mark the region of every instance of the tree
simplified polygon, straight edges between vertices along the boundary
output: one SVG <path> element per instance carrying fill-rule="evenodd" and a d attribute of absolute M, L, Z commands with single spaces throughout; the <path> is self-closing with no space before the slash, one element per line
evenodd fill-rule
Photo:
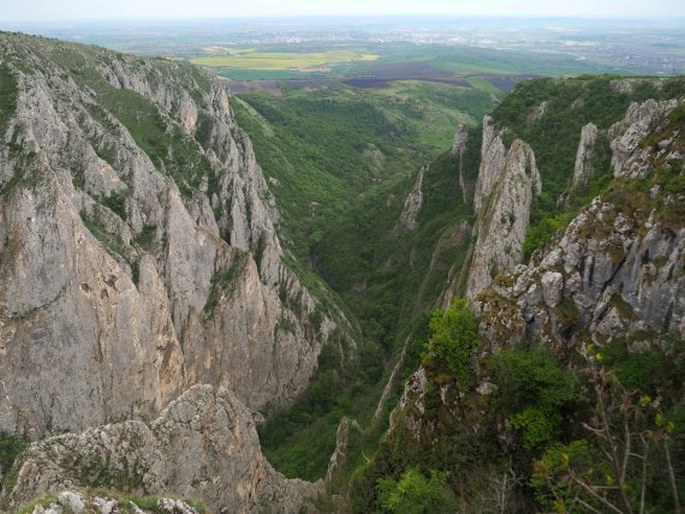
<path fill-rule="evenodd" d="M 542 348 L 532 348 L 499 353 L 493 361 L 494 379 L 497 386 L 499 406 L 503 413 L 507 415 L 509 423 L 522 433 L 524 447 L 528 450 L 542 448 L 556 437 L 562 427 L 565 413 L 576 407 L 580 400 L 577 380 L 570 371 L 560 364 L 550 352 Z"/>
<path fill-rule="evenodd" d="M 423 364 L 439 382 L 444 378 L 455 378 L 463 388 L 469 388 L 475 382 L 477 366 L 475 362 L 474 350 L 478 347 L 480 340 L 478 332 L 478 321 L 468 308 L 466 300 L 462 299 L 454 299 L 448 311 L 436 310 L 429 321 L 430 336 L 423 359 Z"/>
<path fill-rule="evenodd" d="M 426 477 L 418 469 L 413 468 L 406 471 L 398 481 L 391 478 L 383 478 L 378 480 L 377 485 L 379 496 L 379 503 L 385 512 L 401 514 L 435 514 L 456 512 L 457 504 L 456 496 L 447 483 L 449 472 L 430 471 L 430 477 Z"/>
<path fill-rule="evenodd" d="M 602 363 L 604 355 L 589 348 L 586 356 L 588 361 L 587 372 L 594 396 L 594 405 L 588 422 L 582 424 L 588 437 L 565 445 L 558 444 L 548 449 L 536 463 L 532 483 L 541 502 L 552 506 L 559 512 L 571 511 L 580 507 L 590 512 L 641 513 L 655 510 L 682 513 L 679 489 L 671 449 L 672 439 L 676 426 L 663 411 L 665 399 L 652 397 L 639 391 L 626 389 L 618 378 L 616 372 Z M 671 492 L 665 493 L 661 491 L 666 483 Z"/>

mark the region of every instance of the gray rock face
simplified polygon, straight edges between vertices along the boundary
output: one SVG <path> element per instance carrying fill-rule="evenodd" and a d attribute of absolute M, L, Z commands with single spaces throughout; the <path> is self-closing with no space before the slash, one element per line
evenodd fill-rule
<path fill-rule="evenodd" d="M 597 138 L 597 127 L 593 123 L 589 123 L 581 129 L 581 136 L 576 156 L 574 171 L 570 184 L 571 188 L 584 187 L 595 172 L 594 165 L 595 153 L 595 149 Z"/>
<path fill-rule="evenodd" d="M 532 129 L 536 122 L 540 120 L 545 114 L 550 101 L 545 100 L 540 103 L 532 108 L 528 115 L 526 119 L 526 126 L 525 124 L 526 131 L 530 131 Z"/>
<path fill-rule="evenodd" d="M 494 119 L 490 116 L 486 115 L 483 120 L 483 134 L 481 150 L 481 159 L 474 197 L 474 210 L 476 214 L 480 213 L 486 202 L 505 165 L 507 152 L 498 130 L 496 128 Z"/>
<path fill-rule="evenodd" d="M 451 152 L 454 155 L 459 155 L 461 156 L 466 146 L 468 140 L 469 130 L 468 126 L 464 124 L 459 124 L 456 129 L 453 141 Z"/>
<path fill-rule="evenodd" d="M 88 427 L 131 418 L 150 418 L 192 384 L 209 382 L 227 387 L 252 408 L 287 403 L 303 391 L 314 371 L 322 345 L 335 333 L 345 338 L 345 319 L 337 312 L 335 323 L 282 260 L 283 255 L 275 228 L 277 213 L 248 138 L 234 122 L 225 85 L 188 65 L 160 60 L 142 60 L 103 50 L 17 35 L 0 35 L 0 52 L 17 82 L 17 106 L 5 129 L 0 155 L 0 431 L 25 433 L 35 440 L 50 432 L 81 431 Z"/>
<path fill-rule="evenodd" d="M 629 107 L 624 120 L 618 122 L 611 127 L 609 131 L 612 153 L 612 165 L 615 177 L 621 177 L 636 178 L 644 176 L 651 169 L 647 157 L 652 149 L 640 147 L 640 143 L 647 135 L 659 132 L 660 128 L 666 126 L 668 114 L 679 105 L 683 104 L 685 100 L 681 98 L 658 102 L 652 99 L 646 101 L 641 104 L 634 102 Z"/>
<path fill-rule="evenodd" d="M 424 175 L 428 169 L 428 166 L 423 166 L 418 173 L 413 186 L 406 199 L 405 198 L 404 208 L 400 216 L 400 224 L 405 227 L 408 231 L 415 231 L 418 227 L 418 222 L 417 218 L 423 204 L 423 195 L 422 188 Z"/>
<path fill-rule="evenodd" d="M 539 265 L 532 267 L 520 266 L 510 274 L 512 286 L 493 285 L 491 293 L 480 297 L 481 326 L 490 340 L 503 345 L 525 337 L 542 341 L 557 349 L 576 342 L 580 334 L 588 330 L 597 343 L 643 330 L 646 335 L 652 332 L 674 331 L 685 337 L 685 282 L 682 278 L 685 271 L 685 227 L 674 231 L 660 223 L 617 212 L 612 204 L 597 199 L 589 208 L 573 221 L 560 240 L 544 257 Z M 520 323 L 504 326 L 505 319 L 519 319 Z M 503 316 L 503 305 L 510 309 Z"/>
<path fill-rule="evenodd" d="M 468 202 L 464 172 L 463 154 L 468 141 L 469 131 L 469 127 L 464 124 L 460 124 L 456 130 L 451 151 L 453 155 L 459 156 L 459 185 L 462 192 L 462 199 L 465 205 Z"/>
<path fill-rule="evenodd" d="M 348 448 L 351 444 L 351 440 L 355 433 L 361 433 L 361 428 L 358 423 L 354 420 L 344 417 L 340 422 L 336 434 L 336 444 L 335 449 L 330 459 L 325 479 L 325 483 L 329 483 L 340 475 L 347 463 L 348 457 Z"/>
<path fill-rule="evenodd" d="M 476 309 L 481 315 L 481 328 L 491 342 L 505 346 L 523 337 L 541 341 L 559 349 L 585 342 L 589 336 L 598 345 L 623 337 L 637 338 L 635 344 L 657 338 L 659 333 L 674 332 L 685 338 L 685 227 L 681 216 L 669 214 L 668 208 L 685 203 L 684 194 L 657 185 L 631 193 L 640 199 L 629 209 L 616 201 L 623 198 L 619 188 L 615 196 L 599 197 L 575 218 L 556 242 L 529 267 L 520 264 L 506 276 L 476 298 Z M 676 161 L 683 163 L 683 158 L 670 150 L 670 144 L 682 145 L 683 137 L 677 128 L 665 136 L 670 141 L 669 145 L 640 145 L 641 139 L 663 131 L 668 127 L 663 121 L 677 103 L 648 101 L 641 106 L 632 104 L 623 124 L 614 126 L 614 131 L 622 126 L 625 133 L 614 133 L 614 161 L 618 163 L 619 177 L 627 183 L 635 177 L 649 178 L 661 167 L 672 167 Z"/>
<path fill-rule="evenodd" d="M 519 263 L 523 257 L 523 243 L 529 223 L 530 209 L 533 198 L 541 193 L 541 179 L 535 163 L 535 157 L 531 148 L 524 141 L 516 140 L 508 153 L 503 170 L 488 199 L 488 203 L 482 211 L 474 231 L 477 238 L 473 253 L 473 258 L 467 285 L 467 297 L 472 299 L 481 291 L 486 288 L 497 274 Z"/>
<path fill-rule="evenodd" d="M 201 499 L 214 511 L 242 513 L 264 511 L 284 513 L 298 512 L 305 499 L 316 495 L 322 485 L 297 480 L 288 480 L 271 468 L 259 450 L 259 442 L 251 412 L 227 389 L 208 386 L 194 386 L 167 407 L 155 421 L 148 425 L 140 421 L 129 421 L 90 429 L 83 433 L 57 436 L 32 444 L 17 467 L 17 481 L 2 499 L 4 505 L 14 508 L 45 492 L 93 485 L 136 491 L 148 495 L 159 495 L 170 490 L 184 497 Z M 78 500 L 77 495 L 71 494 L 72 503 Z M 162 507 L 174 500 L 164 500 Z"/>

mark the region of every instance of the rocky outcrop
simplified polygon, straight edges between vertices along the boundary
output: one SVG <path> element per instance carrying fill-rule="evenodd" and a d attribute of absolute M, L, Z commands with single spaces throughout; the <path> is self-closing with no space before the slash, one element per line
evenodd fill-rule
<path fill-rule="evenodd" d="M 673 149 L 682 147 L 681 125 L 663 122 L 668 118 L 667 106 L 676 107 L 673 102 L 658 104 L 650 100 L 641 106 L 631 105 L 621 132 L 614 134 L 614 159 L 618 166 L 620 183 L 603 197 L 597 198 L 573 220 L 557 241 L 535 259 L 531 267 L 520 265 L 495 280 L 491 288 L 476 297 L 476 310 L 480 313 L 481 329 L 494 345 L 507 345 L 520 339 L 539 340 L 560 351 L 590 340 L 599 346 L 620 337 L 635 345 L 652 342 L 668 331 L 685 338 L 685 219 L 675 206 L 685 203 L 685 194 L 677 184 L 664 178 L 682 172 L 683 156 Z M 668 145 L 643 143 L 645 137 L 652 138 L 669 141 Z"/>
<path fill-rule="evenodd" d="M 408 378 L 404 388 L 402 396 L 397 406 L 391 414 L 388 432 L 392 433 L 400 422 L 415 438 L 419 438 L 424 428 L 423 423 L 427 421 L 423 416 L 426 410 L 425 403 L 425 394 L 428 387 L 428 380 L 425 369 L 421 367 Z M 405 412 L 410 412 L 412 416 L 401 416 Z"/>
<path fill-rule="evenodd" d="M 291 513 L 298 512 L 307 498 L 315 497 L 321 485 L 297 480 L 288 480 L 271 468 L 259 450 L 259 442 L 251 412 L 227 389 L 208 386 L 195 386 L 169 405 L 156 420 L 149 424 L 138 421 L 129 421 L 90 429 L 80 434 L 65 434 L 32 444 L 15 466 L 16 479 L 2 499 L 5 508 L 14 508 L 46 492 L 89 486 L 104 487 L 137 492 L 148 495 L 160 495 L 169 490 L 184 497 L 201 499 L 215 512 L 268 512 Z"/>
<path fill-rule="evenodd" d="M 113 498 L 107 495 L 88 495 L 73 491 L 63 491 L 57 495 L 56 501 L 38 501 L 38 504 L 28 514 L 114 514 L 120 512 L 130 512 L 134 514 L 148 514 L 153 512 L 148 506 L 148 502 L 130 500 Z M 154 504 L 154 512 L 176 514 L 199 514 L 198 510 L 182 500 L 167 498 L 158 498 Z M 143 504 L 147 509 L 142 509 L 138 504 Z"/>
<path fill-rule="evenodd" d="M 656 90 L 659 91 L 663 88 L 663 83 L 660 79 L 642 78 L 623 78 L 621 79 L 615 79 L 610 81 L 610 88 L 613 92 L 626 95 L 632 95 L 634 92 L 636 87 L 646 84 L 648 84 Z"/>
<path fill-rule="evenodd" d="M 467 298 L 473 298 L 481 291 L 486 288 L 497 274 L 519 263 L 523 257 L 523 243 L 529 223 L 530 209 L 533 198 L 541 193 L 541 179 L 535 163 L 535 157 L 531 148 L 522 140 L 515 140 L 508 154 L 499 179 L 494 185 L 486 206 L 482 210 L 474 231 L 476 238 L 466 292 Z"/>
<path fill-rule="evenodd" d="M 464 174 L 464 164 L 463 157 L 465 148 L 468 141 L 469 130 L 468 126 L 464 124 L 460 124 L 457 128 L 454 138 L 451 153 L 459 157 L 459 186 L 462 192 L 462 200 L 465 205 L 468 201 L 466 187 L 466 182 Z"/>
<path fill-rule="evenodd" d="M 584 187 L 595 172 L 594 163 L 596 156 L 596 152 L 595 148 L 597 141 L 597 126 L 591 122 L 582 127 L 580 140 L 576 155 L 574 170 L 570 185 L 571 188 Z"/>
<path fill-rule="evenodd" d="M 451 152 L 453 155 L 457 155 L 461 156 L 466 146 L 468 140 L 469 130 L 468 126 L 464 124 L 459 124 L 456 129 L 453 141 Z"/>
<path fill-rule="evenodd" d="M 410 232 L 415 231 L 418 227 L 418 222 L 417 218 L 423 204 L 423 194 L 422 190 L 424 174 L 428 171 L 428 166 L 423 166 L 417 175 L 413 187 L 405 199 L 404 208 L 400 216 L 400 224 Z"/>
<path fill-rule="evenodd" d="M 522 265 L 514 270 L 502 281 L 493 285 L 492 290 L 479 296 L 482 328 L 490 341 L 506 345 L 525 337 L 542 341 L 557 349 L 575 344 L 579 337 L 590 336 L 597 343 L 640 332 L 647 340 L 660 332 L 674 331 L 685 337 L 685 283 L 682 279 L 685 268 L 685 229 L 681 228 L 675 231 L 652 219 L 641 220 L 633 215 L 617 211 L 613 204 L 597 199 L 589 208 L 573 221 L 560 240 L 544 257 L 539 265 L 529 268 Z"/>
<path fill-rule="evenodd" d="M 248 138 L 235 123 L 225 85 L 189 65 L 165 60 L 143 60 L 99 49 L 4 33 L 0 38 L 3 65 L 16 82 L 16 106 L 6 118 L 0 160 L 0 431 L 25 433 L 32 438 L 127 419 L 150 418 L 192 384 L 209 382 L 229 388 L 251 408 L 288 403 L 305 389 L 317 365 L 318 354 L 328 339 L 346 337 L 343 316 L 323 308 L 282 261 L 283 254 L 276 231 L 277 213 Z"/>
<path fill-rule="evenodd" d="M 481 150 L 481 160 L 475 189 L 474 200 L 474 210 L 476 214 L 481 212 L 487 200 L 505 165 L 507 152 L 494 120 L 491 116 L 486 115 L 483 120 L 483 134 Z"/>
<path fill-rule="evenodd" d="M 640 146 L 640 142 L 649 135 L 658 133 L 668 122 L 668 114 L 684 102 L 682 98 L 658 102 L 652 99 L 646 101 L 640 104 L 633 102 L 628 109 L 623 120 L 614 124 L 609 130 L 609 135 L 613 154 L 612 159 L 612 165 L 615 177 L 621 177 L 636 178 L 644 176 L 652 168 L 647 158 L 652 148 Z"/>
<path fill-rule="evenodd" d="M 546 100 L 541 102 L 537 105 L 533 107 L 529 113 L 526 118 L 526 122 L 525 127 L 526 131 L 530 131 L 532 129 L 536 122 L 540 120 L 545 114 L 549 105 L 549 101 Z"/>
<path fill-rule="evenodd" d="M 349 448 L 354 442 L 354 437 L 361 433 L 361 428 L 357 421 L 345 417 L 340 422 L 336 434 L 336 442 L 335 449 L 330 459 L 325 479 L 325 483 L 329 483 L 340 476 L 348 462 L 349 452 Z"/>

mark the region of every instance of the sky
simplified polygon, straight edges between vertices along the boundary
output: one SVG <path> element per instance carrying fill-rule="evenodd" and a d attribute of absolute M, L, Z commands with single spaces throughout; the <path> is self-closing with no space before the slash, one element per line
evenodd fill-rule
<path fill-rule="evenodd" d="M 165 19 L 174 18 L 233 18 L 263 16 L 343 15 L 384 15 L 399 14 L 502 16 L 520 16 L 618 18 L 668 18 L 685 16 L 685 0 L 452 0 L 113 0 L 1 0 L 0 21 L 42 21 L 125 18 Z"/>

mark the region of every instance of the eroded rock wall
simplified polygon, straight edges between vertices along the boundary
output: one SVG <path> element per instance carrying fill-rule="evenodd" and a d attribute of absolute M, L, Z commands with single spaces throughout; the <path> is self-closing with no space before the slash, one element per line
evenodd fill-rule
<path fill-rule="evenodd" d="M 24 433 L 35 439 L 54 432 L 73 431 L 124 419 L 150 418 L 192 384 L 209 382 L 229 388 L 251 408 L 288 403 L 303 391 L 316 367 L 321 347 L 334 338 L 347 339 L 344 317 L 321 306 L 286 265 L 275 227 L 279 217 L 249 140 L 232 119 L 229 93 L 223 83 L 186 64 L 162 60 L 144 60 L 104 50 L 18 35 L 0 35 L 3 65 L 16 81 L 16 108 L 5 122 L 0 162 L 0 431 Z"/>
<path fill-rule="evenodd" d="M 601 345 L 615 338 L 627 338 L 635 344 L 646 343 L 664 333 L 670 332 L 685 337 L 685 226 L 680 207 L 685 203 L 685 195 L 669 177 L 682 172 L 684 158 L 681 149 L 684 141 L 679 125 L 669 122 L 669 115 L 681 101 L 659 102 L 652 101 L 631 105 L 625 119 L 612 127 L 616 186 L 602 197 L 598 197 L 572 221 L 563 234 L 528 266 L 520 265 L 512 269 L 476 298 L 476 309 L 481 315 L 481 327 L 489 340 L 497 345 L 508 345 L 523 338 L 541 341 L 561 351 L 568 346 L 590 341 Z"/>
<path fill-rule="evenodd" d="M 57 436 L 32 444 L 16 465 L 16 484 L 1 499 L 5 509 L 13 509 L 46 492 L 79 487 L 94 486 L 133 491 L 148 495 L 159 495 L 169 491 L 184 497 L 201 499 L 215 512 L 251 513 L 250 512 L 298 513 L 306 499 L 315 497 L 323 484 L 286 479 L 271 467 L 261 453 L 252 413 L 227 389 L 199 385 L 190 389 L 173 402 L 150 425 L 140 421 L 129 421 L 89 429 L 82 433 Z"/>
<path fill-rule="evenodd" d="M 471 299 L 488 286 L 497 274 L 521 262 L 523 255 L 523 244 L 529 224 L 530 208 L 533 198 L 541 192 L 541 179 L 535 163 L 535 157 L 531 147 L 521 140 L 515 140 L 508 153 L 503 169 L 488 198 L 487 205 L 482 209 L 474 231 L 476 238 L 468 281 L 466 296 Z"/>

